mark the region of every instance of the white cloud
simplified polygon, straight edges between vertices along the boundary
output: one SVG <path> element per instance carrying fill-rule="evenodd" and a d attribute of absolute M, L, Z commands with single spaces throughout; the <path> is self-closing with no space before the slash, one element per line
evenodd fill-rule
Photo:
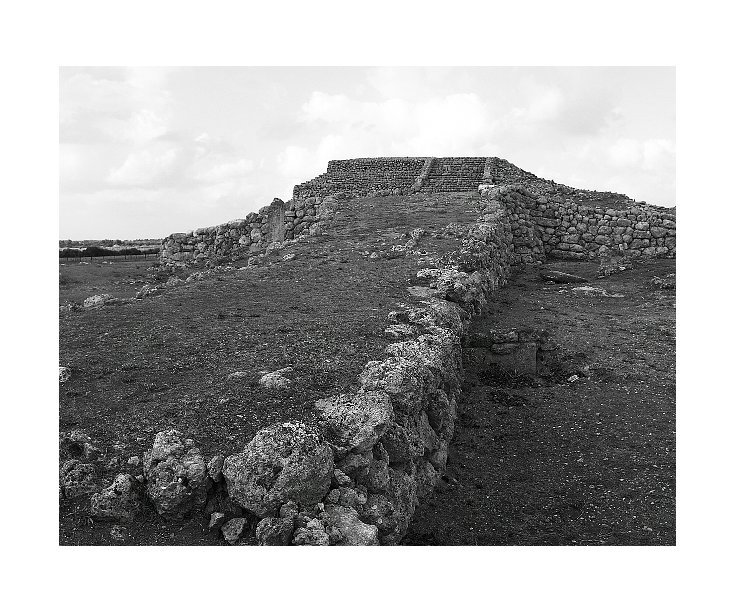
<path fill-rule="evenodd" d="M 109 175 L 108 180 L 110 184 L 120 186 L 156 186 L 167 182 L 176 172 L 182 163 L 182 155 L 180 149 L 173 147 L 166 147 L 160 148 L 156 147 L 133 152 L 128 155 L 122 165 L 112 170 Z"/>
<path fill-rule="evenodd" d="M 171 94 L 165 89 L 166 69 L 142 68 L 120 70 L 110 75 L 97 76 L 91 71 L 75 72 L 66 78 L 66 72 L 62 71 L 60 86 L 60 137 L 62 142 L 86 142 L 131 141 L 137 143 L 153 139 L 165 134 L 170 116 Z"/>
<path fill-rule="evenodd" d="M 630 167 L 635 167 L 650 171 L 659 170 L 674 163 L 675 157 L 675 145 L 668 139 L 655 139 L 639 140 L 631 138 L 620 138 L 611 144 L 608 151 L 609 162 L 614 166 L 619 168 Z"/>

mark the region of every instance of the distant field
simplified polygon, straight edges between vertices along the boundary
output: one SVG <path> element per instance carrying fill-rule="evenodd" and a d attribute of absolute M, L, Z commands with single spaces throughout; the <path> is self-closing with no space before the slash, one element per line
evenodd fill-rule
<path fill-rule="evenodd" d="M 157 258 L 148 256 L 147 260 L 140 256 L 131 257 L 127 260 L 122 257 L 85 259 L 81 261 L 67 260 L 61 260 L 59 264 L 59 304 L 64 304 L 70 302 L 81 303 L 86 298 L 96 294 L 103 294 L 108 293 L 120 298 L 127 298 L 134 297 L 138 290 L 147 282 L 151 282 L 153 278 L 153 272 L 149 269 L 157 264 Z"/>

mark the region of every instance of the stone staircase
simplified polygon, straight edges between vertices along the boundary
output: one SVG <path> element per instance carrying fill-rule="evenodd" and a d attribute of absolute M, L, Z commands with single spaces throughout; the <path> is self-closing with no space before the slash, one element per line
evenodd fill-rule
<path fill-rule="evenodd" d="M 485 168 L 486 157 L 450 157 L 446 158 L 435 158 L 430 171 L 422 186 L 422 191 L 437 192 L 476 191 L 482 180 Z"/>

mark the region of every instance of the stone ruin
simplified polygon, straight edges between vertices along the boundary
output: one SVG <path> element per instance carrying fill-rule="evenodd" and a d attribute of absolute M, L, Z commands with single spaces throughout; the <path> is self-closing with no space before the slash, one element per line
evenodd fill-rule
<path fill-rule="evenodd" d="M 486 311 L 490 295 L 505 283 L 512 264 L 542 262 L 547 256 L 577 259 L 596 259 L 612 248 L 645 257 L 675 257 L 675 210 L 654 207 L 617 194 L 577 190 L 535 177 L 500 158 L 380 158 L 331 161 L 325 174 L 295 187 L 292 201 L 277 201 L 242 220 L 165 239 L 161 256 L 163 263 L 184 263 L 259 253 L 276 243 L 319 232 L 333 217 L 340 200 L 358 196 L 477 190 L 482 185 L 478 216 L 459 249 L 442 268 L 423 269 L 417 274 L 429 287 L 405 288 L 421 298 L 419 305 L 390 311 L 385 332 L 397 341 L 387 346 L 385 360 L 369 361 L 362 370 L 357 393 L 328 397 L 315 404 L 321 418 L 314 425 L 288 421 L 263 428 L 239 453 L 205 459 L 193 441 L 173 430 L 159 433 L 144 460 L 144 481 L 141 485 L 123 474 L 91 500 L 93 517 L 114 521 L 132 521 L 145 496 L 162 516 L 177 519 L 204 512 L 228 543 L 237 544 L 249 529 L 260 545 L 389 545 L 401 542 L 417 506 L 428 497 L 444 471 L 457 416 L 457 402 L 462 388 L 464 359 L 533 370 L 536 356 L 554 349 L 547 336 L 530 331 L 502 330 L 481 337 L 467 335 L 469 322 Z M 65 463 L 61 484 L 64 491 L 84 490 L 87 476 L 79 460 Z"/>
<path fill-rule="evenodd" d="M 544 261 L 546 257 L 583 260 L 604 258 L 611 252 L 624 253 L 627 258 L 674 257 L 676 249 L 676 210 L 635 201 L 621 194 L 577 189 L 540 178 L 500 158 L 493 157 L 407 158 L 363 158 L 329 161 L 327 172 L 310 181 L 294 186 L 292 199 L 286 202 L 276 198 L 271 204 L 238 220 L 167 237 L 161 245 L 161 263 L 203 263 L 215 260 L 235 260 L 259 254 L 271 246 L 310 235 L 317 235 L 333 217 L 339 201 L 346 198 L 405 195 L 415 193 L 478 192 L 500 185 L 509 190 L 499 196 L 508 213 L 512 231 L 513 261 L 527 263 Z"/>

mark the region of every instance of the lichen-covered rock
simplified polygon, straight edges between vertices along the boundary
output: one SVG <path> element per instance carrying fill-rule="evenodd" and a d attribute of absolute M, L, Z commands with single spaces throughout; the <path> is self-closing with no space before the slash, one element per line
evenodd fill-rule
<path fill-rule="evenodd" d="M 224 455 L 219 454 L 212 457 L 207 464 L 207 473 L 210 479 L 214 482 L 218 482 L 222 480 L 222 472 L 224 461 Z"/>
<path fill-rule="evenodd" d="M 144 460 L 144 475 L 147 482 L 146 492 L 158 513 L 166 518 L 179 519 L 195 511 L 203 509 L 205 504 L 209 485 L 206 463 L 202 454 L 191 439 L 185 439 L 181 433 L 175 430 L 168 430 L 157 433 L 151 452 L 146 452 Z"/>
<path fill-rule="evenodd" d="M 141 487 L 137 480 L 128 474 L 118 474 L 111 485 L 100 492 L 92 496 L 91 503 L 91 515 L 97 519 L 116 521 L 131 521 L 140 510 L 142 503 L 142 494 Z"/>
<path fill-rule="evenodd" d="M 224 538 L 228 544 L 233 545 L 241 538 L 247 526 L 247 519 L 240 517 L 239 518 L 235 518 L 228 521 L 222 526 L 221 531 Z"/>
<path fill-rule="evenodd" d="M 363 392 L 355 394 L 344 394 L 317 401 L 315 407 L 321 414 L 325 427 L 325 438 L 336 450 L 341 455 L 350 452 L 362 453 L 373 447 L 394 417 L 390 397 L 385 392 Z"/>
<path fill-rule="evenodd" d="M 375 525 L 367 524 L 361 521 L 357 512 L 353 508 L 330 504 L 326 506 L 322 515 L 324 524 L 327 532 L 335 535 L 335 544 L 345 546 L 372 546 L 379 545 L 378 534 L 378 529 Z"/>
<path fill-rule="evenodd" d="M 366 364 L 360 376 L 360 381 L 363 391 L 381 391 L 387 393 L 391 399 L 393 408 L 396 413 L 412 414 L 421 409 L 424 392 L 424 379 L 426 374 L 417 363 L 401 357 L 392 357 L 383 361 L 371 361 Z"/>
<path fill-rule="evenodd" d="M 330 542 L 329 536 L 323 523 L 317 519 L 311 519 L 305 527 L 298 528 L 295 532 L 293 540 L 293 545 L 320 546 L 328 546 Z"/>
<path fill-rule="evenodd" d="M 294 515 L 287 517 L 266 517 L 259 522 L 256 529 L 256 537 L 259 545 L 266 546 L 285 546 L 289 545 L 293 536 L 294 528 Z"/>
<path fill-rule="evenodd" d="M 326 495 L 329 489 L 334 466 L 333 452 L 316 429 L 298 422 L 274 424 L 259 431 L 241 453 L 226 457 L 223 472 L 230 496 L 239 504 L 260 517 L 274 515 L 286 500 L 293 500 L 305 505 L 316 503 Z"/>
<path fill-rule="evenodd" d="M 390 469 L 390 484 L 387 490 L 383 493 L 370 494 L 363 506 L 360 516 L 363 521 L 376 526 L 378 530 L 380 543 L 384 545 L 398 544 L 405 534 L 415 510 L 418 501 L 416 479 L 411 475 L 403 472 Z"/>
<path fill-rule="evenodd" d="M 285 375 L 293 371 L 292 367 L 287 367 L 273 372 L 264 374 L 259 380 L 259 384 L 263 387 L 270 389 L 285 389 L 290 386 L 291 382 Z"/>
<path fill-rule="evenodd" d="M 84 307 L 90 308 L 102 306 L 107 303 L 113 300 L 115 298 L 110 294 L 99 294 L 101 295 L 96 295 L 86 298 L 83 303 Z"/>
<path fill-rule="evenodd" d="M 94 481 L 95 473 L 94 465 L 81 463 L 78 459 L 72 459 L 65 462 L 62 466 L 60 472 L 60 488 L 63 495 L 67 498 L 74 498 L 97 491 Z"/>

